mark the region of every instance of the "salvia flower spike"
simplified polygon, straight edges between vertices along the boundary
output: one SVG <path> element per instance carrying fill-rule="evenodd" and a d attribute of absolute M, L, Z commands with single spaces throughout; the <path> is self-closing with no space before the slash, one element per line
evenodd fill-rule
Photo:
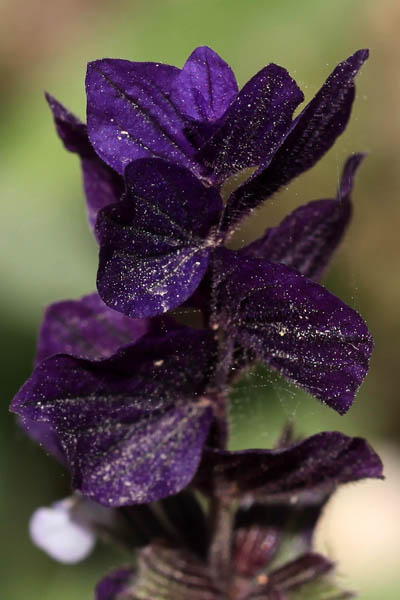
<path fill-rule="evenodd" d="M 18 392 L 11 406 L 25 432 L 58 460 L 71 474 L 73 495 L 34 513 L 31 520 L 32 541 L 56 560 L 72 563 L 88 555 L 98 537 L 127 548 L 129 563 L 106 576 L 96 587 L 96 600 L 338 600 L 353 597 L 334 581 L 334 563 L 313 550 L 313 532 L 324 506 L 339 485 L 367 478 L 382 478 L 382 462 L 365 440 L 333 431 L 295 439 L 287 428 L 276 448 L 229 451 L 229 396 L 233 383 L 258 362 L 264 363 L 343 415 L 349 409 L 367 372 L 374 341 L 361 317 L 319 283 L 348 228 L 353 209 L 351 199 L 355 176 L 365 155 L 353 154 L 345 163 L 337 194 L 300 206 L 275 227 L 267 227 L 262 236 L 236 252 L 227 248 L 228 240 L 241 221 L 283 186 L 315 164 L 330 148 L 347 125 L 355 95 L 354 79 L 369 54 L 361 49 L 336 67 L 313 99 L 293 117 L 305 97 L 289 73 L 277 64 L 266 65 L 240 91 L 230 66 L 208 46 L 195 49 L 181 69 L 166 64 L 105 58 L 89 63 L 87 73 L 87 126 L 47 93 L 57 131 L 66 149 L 80 156 L 90 224 L 99 244 L 98 293 L 54 304 L 47 308 L 41 330 L 33 374 Z M 196 328 L 180 322 L 177 309 L 199 311 L 203 321 Z M 131 549 L 137 549 L 137 567 L 131 565 Z"/>

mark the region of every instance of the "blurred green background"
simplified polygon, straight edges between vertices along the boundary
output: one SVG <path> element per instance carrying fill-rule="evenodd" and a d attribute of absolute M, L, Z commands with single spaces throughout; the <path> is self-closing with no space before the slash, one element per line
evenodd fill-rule
<path fill-rule="evenodd" d="M 56 136 L 43 93 L 45 88 L 84 119 L 84 76 L 87 61 L 103 57 L 160 61 L 181 66 L 196 45 L 210 45 L 231 64 L 241 84 L 270 61 L 286 66 L 310 99 L 336 64 L 362 46 L 371 48 L 371 57 L 357 81 L 357 99 L 349 129 L 319 165 L 272 200 L 240 233 L 240 241 L 254 238 L 295 206 L 322 197 L 333 196 L 345 157 L 356 150 L 370 153 L 360 173 L 354 195 L 355 215 L 352 227 L 326 280 L 326 285 L 364 315 L 375 337 L 376 347 L 370 373 L 349 416 L 341 417 L 274 377 L 259 373 L 236 391 L 232 419 L 235 447 L 271 445 L 284 421 L 293 420 L 304 434 L 332 428 L 368 437 L 387 462 L 387 481 L 348 486 L 333 503 L 318 534 L 319 545 L 340 563 L 340 575 L 367 600 L 397 600 L 400 596 L 400 447 L 400 405 L 398 393 L 400 321 L 399 232 L 400 77 L 398 67 L 400 56 L 400 3 L 396 0 L 248 0 L 29 0 L 0 0 L 0 100 L 2 131 L 0 140 L 1 202 L 0 235 L 0 329 L 2 337 L 0 472 L 2 481 L 0 502 L 1 522 L 0 598 L 6 600 L 83 600 L 92 597 L 92 588 L 103 572 L 126 559 L 101 546 L 87 562 L 73 567 L 58 565 L 30 544 L 27 527 L 32 510 L 69 494 L 69 476 L 19 431 L 7 408 L 14 393 L 30 374 L 37 332 L 44 307 L 55 300 L 77 297 L 94 289 L 98 250 L 87 225 L 78 160 L 65 152 Z"/>

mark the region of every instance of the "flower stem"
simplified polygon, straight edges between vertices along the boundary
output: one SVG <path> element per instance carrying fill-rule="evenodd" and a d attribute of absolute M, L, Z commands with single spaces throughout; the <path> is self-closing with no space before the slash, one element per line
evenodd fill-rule
<path fill-rule="evenodd" d="M 209 552 L 208 560 L 212 574 L 215 580 L 222 589 L 228 589 L 231 574 L 230 571 L 232 544 L 233 520 L 233 513 L 231 503 L 220 497 L 215 497 L 211 503 L 210 508 L 210 522 L 212 534 Z"/>
<path fill-rule="evenodd" d="M 229 438 L 229 431 L 228 398 L 227 393 L 221 392 L 212 395 L 214 417 L 216 425 L 215 446 L 224 450 L 228 448 Z"/>

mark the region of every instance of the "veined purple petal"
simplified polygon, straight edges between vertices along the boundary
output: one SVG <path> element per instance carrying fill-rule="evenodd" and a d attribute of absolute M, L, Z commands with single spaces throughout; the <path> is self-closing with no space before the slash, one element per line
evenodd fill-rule
<path fill-rule="evenodd" d="M 321 432 L 287 448 L 271 450 L 251 450 L 232 452 L 209 448 L 205 449 L 202 462 L 196 475 L 195 482 L 204 493 L 220 495 L 224 497 L 241 497 L 250 492 L 258 501 L 291 500 L 296 499 L 296 503 L 313 503 L 314 498 L 326 497 L 340 484 L 367 478 L 381 478 L 383 469 L 382 463 L 378 456 L 363 438 L 353 438 L 339 432 Z"/>
<path fill-rule="evenodd" d="M 286 70 L 274 64 L 270 64 L 259 72 L 246 84 L 228 110 L 226 114 L 222 125 L 211 139 L 203 146 L 197 155 L 198 160 L 206 165 L 215 181 L 221 182 L 231 175 L 247 167 L 256 166 L 270 159 L 290 127 L 294 110 L 304 99 L 303 94 Z"/>
<path fill-rule="evenodd" d="M 200 461 L 203 447 L 212 419 L 212 411 L 209 403 L 200 400 L 214 369 L 215 342 L 211 332 L 185 328 L 160 336 L 149 334 L 131 346 L 126 347 L 110 358 L 99 361 L 90 361 L 63 355 L 57 355 L 42 361 L 13 401 L 12 410 L 23 417 L 50 424 L 57 432 L 73 475 L 74 485 L 85 495 L 107 506 L 120 506 L 153 501 L 178 492 L 190 482 Z"/>
<path fill-rule="evenodd" d="M 52 111 L 58 133 L 63 142 L 66 149 L 79 155 L 82 167 L 84 186 L 87 202 L 88 217 L 91 226 L 94 227 L 98 211 L 108 205 L 117 202 L 123 193 L 124 187 L 122 177 L 99 158 L 89 142 L 86 126 L 54 98 L 46 93 L 46 98 Z"/>
<path fill-rule="evenodd" d="M 134 573 L 132 569 L 126 568 L 119 568 L 121 569 L 116 569 L 107 575 L 97 584 L 95 592 L 95 600 L 123 600 L 125 590 L 128 594 L 129 587 L 133 582 Z M 126 596 L 124 597 L 128 598 L 131 596 Z"/>
<path fill-rule="evenodd" d="M 171 89 L 171 99 L 180 110 L 189 117 L 201 122 L 213 122 L 221 118 L 238 93 L 238 86 L 233 72 L 228 64 L 215 52 L 211 48 L 204 46 L 195 49 L 189 57 L 180 73 L 176 77 Z"/>
<path fill-rule="evenodd" d="M 360 50 L 352 56 L 338 65 L 317 94 L 295 120 L 273 156 L 268 155 L 254 175 L 234 192 L 228 200 L 222 229 L 227 230 L 233 227 L 248 213 L 281 187 L 314 165 L 330 148 L 338 137 L 345 129 L 350 116 L 355 93 L 354 78 L 368 57 L 368 50 Z"/>
<path fill-rule="evenodd" d="M 336 198 L 319 200 L 311 202 L 298 208 L 284 219 L 277 227 L 267 229 L 263 236 L 241 250 L 242 255 L 260 259 L 265 259 L 290 266 L 312 279 L 319 280 L 326 268 L 332 256 L 342 239 L 348 226 L 352 213 L 351 195 L 355 175 L 364 157 L 364 154 L 355 154 L 346 161 L 338 192 Z"/>
<path fill-rule="evenodd" d="M 45 358 L 58 353 L 64 353 L 78 357 L 94 360 L 109 357 L 121 347 L 135 341 L 149 331 L 153 325 L 150 319 L 131 319 L 105 305 L 97 293 L 82 297 L 78 300 L 69 300 L 56 303 L 49 306 L 46 311 L 40 333 L 36 361 L 39 362 Z"/>
<path fill-rule="evenodd" d="M 291 380 L 342 414 L 350 408 L 357 390 L 367 373 L 369 361 L 373 346 L 373 340 L 364 321 L 356 312 L 321 286 L 287 266 L 240 256 L 239 253 L 220 248 L 215 251 L 214 269 L 221 278 L 218 289 L 221 314 L 220 318 L 232 331 L 240 345 L 253 351 L 258 358 L 263 360 Z"/>
<path fill-rule="evenodd" d="M 123 174 L 127 165 L 134 160 L 145 157 L 161 158 L 172 161 L 198 172 L 197 164 L 193 161 L 194 148 L 187 139 L 184 132 L 188 119 L 175 104 L 170 97 L 170 91 L 179 70 L 172 66 L 155 63 L 138 63 L 117 59 L 104 59 L 89 63 L 86 77 L 88 131 L 90 140 L 98 155 L 118 173 Z"/>
<path fill-rule="evenodd" d="M 195 291 L 206 271 L 223 202 L 215 189 L 204 187 L 200 181 L 186 169 L 157 159 L 141 159 L 130 164 L 125 172 L 127 192 L 125 200 L 100 212 L 96 228 L 101 247 L 99 268 L 97 281 L 99 294 L 109 306 L 132 317 L 146 317 L 163 313 L 180 305 Z"/>

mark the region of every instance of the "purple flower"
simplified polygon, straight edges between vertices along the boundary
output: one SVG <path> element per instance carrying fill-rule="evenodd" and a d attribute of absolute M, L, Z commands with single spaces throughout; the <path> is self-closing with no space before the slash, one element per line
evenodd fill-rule
<path fill-rule="evenodd" d="M 221 241 L 218 236 L 218 225 L 223 205 L 217 190 L 212 187 L 206 188 L 189 170 L 158 159 L 143 159 L 132 162 L 126 169 L 126 195 L 119 203 L 111 205 L 100 213 L 96 225 L 96 231 L 100 244 L 100 265 L 98 275 L 98 289 L 101 297 L 111 307 L 133 317 L 146 317 L 163 313 L 180 305 L 196 290 L 208 267 L 213 248 Z"/>
<path fill-rule="evenodd" d="M 216 346 L 212 331 L 198 331 L 183 327 L 169 317 L 149 319 L 131 319 L 107 307 L 95 293 L 76 301 L 65 301 L 51 305 L 46 311 L 39 338 L 36 368 L 31 378 L 15 399 L 13 409 L 19 416 L 21 426 L 30 436 L 70 469 L 76 489 L 106 505 L 120 505 L 151 501 L 178 492 L 190 482 L 197 468 L 212 419 L 211 400 L 203 396 L 216 369 Z"/>
<path fill-rule="evenodd" d="M 229 67 L 209 48 L 198 48 L 189 58 L 182 71 L 167 65 L 106 59 L 89 64 L 86 84 L 88 99 L 88 134 L 93 147 L 102 159 L 125 178 L 125 192 L 120 203 L 105 206 L 95 227 L 101 246 L 98 286 L 99 293 L 107 304 L 132 317 L 152 316 L 177 307 L 193 294 L 206 272 L 213 249 L 225 241 L 242 218 L 288 181 L 312 166 L 331 146 L 347 124 L 354 98 L 354 77 L 368 56 L 368 51 L 360 50 L 337 67 L 316 96 L 294 121 L 293 112 L 304 96 L 285 70 L 273 64 L 264 68 L 238 93 L 234 77 Z M 345 231 L 346 217 L 333 218 L 331 213 L 339 203 L 348 206 L 354 176 L 362 157 L 357 155 L 348 162 L 336 201 L 313 203 L 314 227 L 306 235 L 316 240 L 321 232 L 321 221 L 328 221 L 323 232 L 329 238 L 324 247 L 311 249 L 321 255 L 318 267 L 321 271 Z M 246 168 L 256 169 L 252 176 L 229 196 L 224 207 L 219 192 L 222 181 Z M 197 128 L 207 139 L 197 148 L 193 146 L 193 131 Z"/>
<path fill-rule="evenodd" d="M 81 157 L 90 223 L 94 224 L 98 210 L 118 200 L 123 192 L 123 176 L 126 165 L 139 158 L 159 158 L 187 168 L 199 178 L 218 186 L 227 178 L 249 167 L 256 170 L 250 179 L 230 196 L 221 226 L 223 231 L 228 231 L 246 214 L 283 185 L 315 164 L 344 130 L 349 118 L 354 97 L 354 78 L 368 56 L 368 50 L 361 50 L 337 66 L 315 97 L 294 121 L 293 112 L 304 99 L 303 94 L 285 69 L 271 63 L 254 76 L 239 93 L 233 71 L 211 48 L 200 47 L 193 52 L 182 69 L 158 63 L 141 63 L 115 59 L 104 59 L 89 63 L 87 76 L 88 128 L 51 96 L 47 95 L 59 134 L 66 148 Z"/>
<path fill-rule="evenodd" d="M 37 365 L 44 359 L 56 354 L 65 353 L 75 357 L 97 360 L 108 357 L 121 348 L 134 342 L 146 333 L 151 332 L 161 332 L 177 325 L 169 318 L 164 317 L 153 319 L 131 319 L 111 309 L 103 303 L 98 294 L 94 293 L 77 300 L 67 300 L 50 305 L 46 310 L 39 336 L 37 352 L 35 361 Z M 21 426 L 28 435 L 64 464 L 68 462 L 56 430 L 49 422 L 39 421 L 31 419 L 25 415 L 19 418 L 19 422 Z"/>
<path fill-rule="evenodd" d="M 190 297 L 199 285 L 207 270 L 215 249 L 222 245 L 228 236 L 219 229 L 224 212 L 221 196 L 214 187 L 206 187 L 189 171 L 179 166 L 156 159 L 143 159 L 132 162 L 125 170 L 126 192 L 121 201 L 102 209 L 95 226 L 101 249 L 98 276 L 98 291 L 108 305 L 134 318 L 152 316 L 177 307 Z M 346 163 L 337 196 L 333 199 L 316 201 L 298 209 L 277 228 L 267 231 L 264 237 L 242 250 L 241 254 L 289 264 L 307 275 L 319 274 L 325 267 L 345 232 L 351 213 L 350 197 L 356 172 L 362 160 L 363 155 L 354 155 Z M 289 250 L 292 256 L 285 256 Z"/>
<path fill-rule="evenodd" d="M 130 345 L 125 346 L 108 358 L 92 361 L 63 354 L 57 354 L 41 362 L 13 401 L 12 409 L 24 419 L 41 423 L 55 433 L 62 448 L 65 460 L 72 473 L 74 488 L 103 504 L 110 506 L 149 502 L 178 492 L 190 482 L 200 461 L 203 447 L 211 424 L 213 412 L 210 399 L 204 395 L 215 369 L 215 342 L 211 331 L 200 331 L 179 327 L 163 333 L 149 333 Z"/>
<path fill-rule="evenodd" d="M 282 184 L 297 175 L 313 165 L 330 147 L 346 126 L 354 97 L 354 77 L 368 56 L 368 50 L 360 50 L 337 67 L 317 95 L 293 122 L 293 112 L 305 97 L 286 70 L 274 64 L 266 66 L 250 80 L 240 92 L 230 67 L 210 48 L 200 47 L 193 52 L 182 69 L 158 63 L 139 63 L 116 59 L 105 59 L 92 62 L 88 66 L 86 85 L 88 101 L 88 132 L 91 143 L 99 156 L 122 176 L 128 163 L 140 158 L 149 157 L 163 159 L 188 168 L 196 175 L 218 184 L 231 175 L 247 167 L 258 167 L 256 181 L 262 175 L 263 182 L 274 156 L 279 160 L 282 154 L 290 155 L 290 164 L 286 166 Z"/>
<path fill-rule="evenodd" d="M 103 182 L 88 202 L 93 215 L 102 204 L 95 228 L 100 245 L 99 292 L 107 307 L 96 294 L 49 307 L 41 332 L 36 370 L 12 403 L 25 430 L 71 469 L 75 489 L 103 504 L 114 507 L 153 501 L 179 492 L 191 482 L 201 461 L 204 444 L 226 445 L 227 388 L 238 373 L 260 359 L 339 412 L 347 412 L 366 373 L 373 340 L 359 315 L 309 277 L 319 278 L 342 237 L 350 218 L 352 182 L 363 157 L 356 154 L 347 161 L 336 197 L 307 204 L 238 253 L 222 247 L 230 232 L 229 208 L 241 189 L 265 179 L 286 145 L 286 155 L 298 148 L 308 149 L 302 164 L 286 166 L 292 177 L 308 167 L 327 150 L 347 122 L 354 94 L 353 78 L 368 54 L 362 50 L 339 66 L 316 97 L 293 122 L 292 113 L 303 97 L 294 82 L 282 68 L 269 64 L 238 93 L 232 70 L 214 53 L 204 47 L 193 52 L 182 71 L 166 65 L 110 60 L 92 62 L 87 70 L 88 129 L 49 96 L 59 133 L 67 148 L 81 155 L 85 176 L 88 156 L 95 180 Z M 179 325 L 170 318 L 158 316 L 196 296 L 202 297 L 206 328 L 200 331 Z M 223 204 L 219 188 L 223 180 L 240 170 L 258 165 L 260 169 Z M 111 182 L 112 169 L 125 177 L 125 192 L 120 200 Z M 241 204 L 241 217 L 254 206 Z"/>
<path fill-rule="evenodd" d="M 237 343 L 340 412 L 346 412 L 367 372 L 373 340 L 359 315 L 322 287 L 306 278 L 303 274 L 316 278 L 322 273 L 345 231 L 351 212 L 350 196 L 355 173 L 363 157 L 356 154 L 347 161 L 336 199 L 316 201 L 298 209 L 279 226 L 266 232 L 262 238 L 236 253 L 220 247 L 224 237 L 218 229 L 218 217 L 222 209 L 222 202 L 214 187 L 206 188 L 193 174 L 181 167 L 155 159 L 139 159 L 126 168 L 126 194 L 123 200 L 104 209 L 99 215 L 96 227 L 101 249 L 98 282 L 99 293 L 108 305 L 132 317 L 143 317 L 161 313 L 180 305 L 201 285 L 205 298 L 202 308 L 212 312 L 212 326 L 228 329 Z"/>

